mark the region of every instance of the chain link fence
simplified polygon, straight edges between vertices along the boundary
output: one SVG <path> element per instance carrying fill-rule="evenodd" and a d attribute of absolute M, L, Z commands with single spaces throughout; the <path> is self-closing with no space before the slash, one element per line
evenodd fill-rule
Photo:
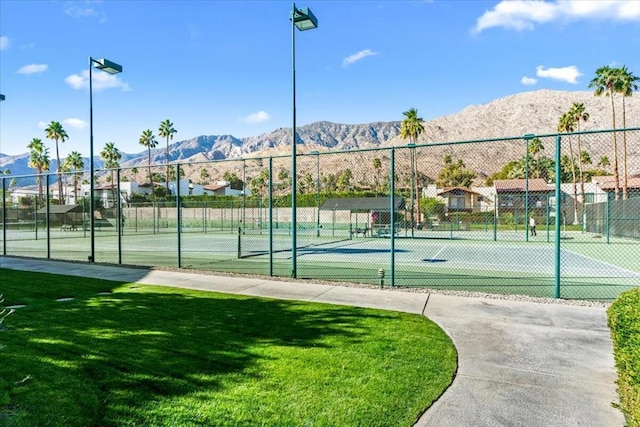
<path fill-rule="evenodd" d="M 88 172 L 61 174 L 63 194 L 59 190 L 57 173 L 2 178 L 2 254 L 87 262 L 93 250 L 96 262 L 132 265 L 159 266 L 307 279 L 355 282 L 388 287 L 412 287 L 563 298 L 609 300 L 640 283 L 640 128 L 623 131 L 584 132 L 449 143 L 418 144 L 343 152 L 307 151 L 297 154 L 294 178 L 291 156 L 285 156 L 144 166 L 97 171 L 94 186 L 94 229 L 90 227 Z M 292 190 L 296 189 L 296 207 L 292 207 Z"/>

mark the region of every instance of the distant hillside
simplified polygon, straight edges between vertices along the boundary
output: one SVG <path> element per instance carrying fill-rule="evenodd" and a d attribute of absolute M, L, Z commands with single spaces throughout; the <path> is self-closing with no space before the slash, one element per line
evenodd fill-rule
<path fill-rule="evenodd" d="M 539 90 L 508 96 L 480 105 L 472 105 L 455 114 L 439 117 L 424 123 L 425 131 L 419 138 L 418 143 L 432 143 L 520 136 L 529 133 L 542 134 L 555 133 L 559 117 L 571 107 L 574 102 L 584 103 L 590 119 L 581 125 L 582 130 L 612 128 L 609 98 L 593 96 L 592 92 L 583 91 L 575 92 Z M 248 138 L 236 138 L 230 135 L 200 136 L 187 140 L 175 142 L 170 145 L 170 161 L 196 162 L 237 158 L 247 156 L 284 154 L 290 151 L 291 128 L 280 128 L 271 132 Z M 363 124 L 341 124 L 322 121 L 298 127 L 298 143 L 304 152 L 312 149 L 333 150 L 347 150 L 406 144 L 399 136 L 400 122 L 379 122 Z M 421 166 L 425 173 L 432 174 L 441 166 L 443 154 L 453 154 L 466 160 L 467 166 L 476 169 L 481 175 L 487 175 L 497 170 L 506 162 L 522 155 L 521 141 L 509 143 L 459 146 L 433 148 Z M 11 169 L 13 174 L 34 173 L 27 165 L 28 160 L 25 156 L 0 157 L 0 167 Z M 626 98 L 627 127 L 640 127 L 640 96 Z M 589 137 L 582 148 L 590 153 L 595 160 L 602 155 L 611 156 L 609 144 Z M 123 153 L 122 166 L 146 166 L 148 159 L 147 150 L 132 154 Z M 640 143 L 629 144 L 629 164 L 636 173 L 640 173 Z M 165 148 L 161 145 L 151 152 L 151 163 L 162 164 L 166 162 Z M 621 100 L 616 98 L 616 106 L 619 116 L 621 112 Z M 96 158 L 96 167 L 100 167 L 101 161 Z M 618 116 L 617 127 L 622 125 Z"/>

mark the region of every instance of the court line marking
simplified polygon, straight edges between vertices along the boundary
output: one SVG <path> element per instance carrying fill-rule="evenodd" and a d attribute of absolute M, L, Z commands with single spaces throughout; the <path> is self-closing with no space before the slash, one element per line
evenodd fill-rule
<path fill-rule="evenodd" d="M 616 270 L 620 270 L 624 272 L 628 273 L 632 275 L 632 277 L 640 277 L 640 272 L 635 271 L 622 267 L 616 265 L 602 260 L 585 255 L 566 249 L 561 248 L 561 252 L 565 252 L 585 259 L 605 265 Z M 562 267 L 562 261 L 561 264 Z"/>

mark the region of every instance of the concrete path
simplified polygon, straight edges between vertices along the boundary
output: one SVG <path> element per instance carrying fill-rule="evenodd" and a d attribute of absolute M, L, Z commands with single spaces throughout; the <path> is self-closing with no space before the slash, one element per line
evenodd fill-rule
<path fill-rule="evenodd" d="M 624 417 L 611 404 L 618 401 L 615 384 L 616 375 L 605 308 L 585 307 L 420 293 L 347 287 L 254 278 L 219 276 L 215 275 L 14 258 L 1 258 L 2 268 L 63 274 L 265 297 L 367 307 L 423 314 L 440 325 L 453 340 L 458 351 L 458 372 L 452 384 L 439 400 L 417 421 L 416 426 L 624 426 Z"/>

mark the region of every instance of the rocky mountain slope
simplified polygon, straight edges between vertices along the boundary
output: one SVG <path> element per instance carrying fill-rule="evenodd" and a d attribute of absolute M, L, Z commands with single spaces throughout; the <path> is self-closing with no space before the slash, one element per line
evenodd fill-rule
<path fill-rule="evenodd" d="M 556 132 L 559 117 L 570 108 L 574 102 L 583 102 L 590 117 L 588 121 L 581 124 L 581 130 L 612 129 L 610 97 L 595 97 L 591 91 L 568 92 L 564 91 L 538 90 L 508 96 L 480 105 L 472 105 L 454 114 L 437 118 L 424 123 L 425 131 L 417 142 L 421 144 L 523 136 L 528 133 L 541 134 L 552 134 Z M 199 136 L 188 140 L 175 142 L 170 145 L 170 162 L 193 162 L 285 154 L 290 150 L 291 128 L 280 128 L 271 132 L 249 138 L 236 138 L 230 135 Z M 400 121 L 359 124 L 342 124 L 323 121 L 298 127 L 298 143 L 302 153 L 313 149 L 337 151 L 381 147 L 389 145 L 404 145 L 408 142 L 399 137 Z M 489 144 L 470 144 L 436 147 L 428 152 L 428 159 L 421 163 L 425 173 L 430 174 L 441 167 L 443 154 L 451 154 L 455 157 L 464 158 L 467 165 L 483 175 L 487 175 L 497 170 L 508 161 L 522 156 L 522 140 Z M 610 140 L 605 137 L 584 138 L 582 149 L 588 151 L 594 160 L 603 155 L 611 156 Z M 19 156 L 0 157 L 0 168 L 10 168 L 13 174 L 34 173 L 29 167 L 27 154 Z M 640 127 L 640 94 L 626 99 L 626 127 Z M 628 151 L 630 170 L 640 174 L 640 141 L 629 142 Z M 148 159 L 147 150 L 132 154 L 123 154 L 122 166 L 146 166 Z M 165 148 L 161 144 L 151 152 L 152 164 L 164 164 L 166 160 Z M 617 128 L 622 126 L 621 98 L 614 98 L 617 112 Z M 96 167 L 101 167 L 102 162 L 96 158 Z"/>

